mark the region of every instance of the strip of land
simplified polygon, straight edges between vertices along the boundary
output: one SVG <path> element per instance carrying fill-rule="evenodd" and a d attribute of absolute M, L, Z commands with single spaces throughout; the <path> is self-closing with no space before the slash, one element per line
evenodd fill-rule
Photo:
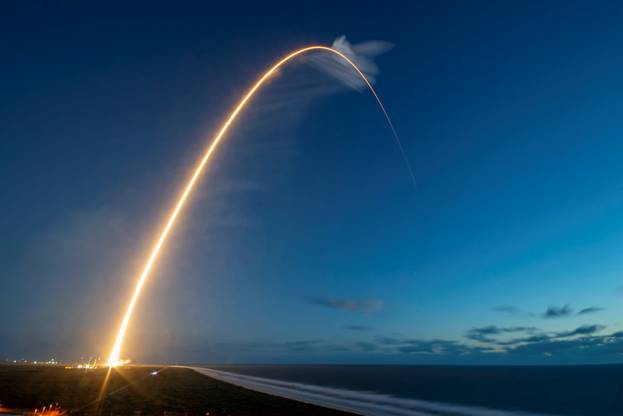
<path fill-rule="evenodd" d="M 108 369 L 68 369 L 58 366 L 0 365 L 0 413 L 12 411 L 21 414 L 58 403 L 63 413 L 75 415 L 182 415 L 239 416 L 262 415 L 284 416 L 289 415 L 348 416 L 348 413 L 261 393 L 213 379 L 186 368 L 138 366 L 122 367 L 111 371 L 103 398 L 98 401 L 99 394 Z"/>

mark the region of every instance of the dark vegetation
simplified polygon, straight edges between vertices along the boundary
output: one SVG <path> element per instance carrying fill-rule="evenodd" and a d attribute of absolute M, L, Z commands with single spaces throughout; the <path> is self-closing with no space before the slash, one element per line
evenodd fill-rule
<path fill-rule="evenodd" d="M 211 379 L 188 369 L 133 366 L 116 369 L 111 372 L 104 397 L 99 403 L 97 398 L 108 369 L 85 370 L 64 368 L 59 366 L 36 366 L 0 365 L 0 403 L 3 407 L 30 410 L 58 402 L 62 409 L 73 415 L 204 415 L 299 415 L 346 416 L 347 413 L 259 393 Z M 159 371 L 156 376 L 149 375 L 153 371 Z"/>

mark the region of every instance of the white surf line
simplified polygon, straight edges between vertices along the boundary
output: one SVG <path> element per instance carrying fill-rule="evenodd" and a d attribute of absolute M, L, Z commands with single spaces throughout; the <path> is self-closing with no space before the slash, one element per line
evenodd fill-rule
<path fill-rule="evenodd" d="M 472 406 L 462 406 L 448 403 L 399 398 L 383 394 L 325 387 L 300 383 L 282 381 L 233 373 L 202 367 L 179 367 L 188 368 L 207 376 L 231 384 L 272 395 L 325 407 L 341 410 L 366 416 L 431 416 L 446 415 L 469 416 L 540 416 L 533 413 L 515 412 Z"/>

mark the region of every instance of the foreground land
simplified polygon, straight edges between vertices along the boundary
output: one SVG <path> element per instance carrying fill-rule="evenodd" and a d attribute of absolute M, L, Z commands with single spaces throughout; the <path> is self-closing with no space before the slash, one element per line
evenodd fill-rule
<path fill-rule="evenodd" d="M 0 411 L 11 409 L 33 410 L 57 402 L 65 413 L 76 415 L 201 415 L 242 415 L 298 415 L 347 416 L 347 413 L 259 393 L 212 379 L 188 369 L 133 366 L 116 369 L 111 372 L 104 397 L 100 402 L 96 401 L 108 369 L 89 370 L 67 369 L 57 366 L 34 366 L 0 365 Z M 150 375 L 154 371 L 158 371 L 158 375 Z"/>

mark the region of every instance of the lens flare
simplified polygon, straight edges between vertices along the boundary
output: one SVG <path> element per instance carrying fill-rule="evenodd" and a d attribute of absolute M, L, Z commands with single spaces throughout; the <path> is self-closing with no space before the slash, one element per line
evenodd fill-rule
<path fill-rule="evenodd" d="M 134 309 L 146 282 L 164 244 L 189 196 L 192 192 L 199 177 L 227 131 L 238 115 L 247 105 L 250 100 L 268 79 L 285 64 L 298 56 L 315 51 L 331 53 L 348 63 L 363 80 L 376 100 L 387 121 L 398 146 L 413 183 L 415 186 L 415 177 L 404 152 L 403 148 L 394 126 L 380 98 L 365 75 L 350 58 L 338 50 L 330 47 L 319 45 L 312 45 L 294 51 L 282 58 L 264 73 L 246 93 L 234 108 L 221 127 L 204 154 L 184 188 L 164 226 L 161 230 L 158 238 L 149 255 L 137 282 L 118 330 L 108 361 L 109 367 L 115 367 L 121 364 L 120 355 L 125 337 Z"/>

